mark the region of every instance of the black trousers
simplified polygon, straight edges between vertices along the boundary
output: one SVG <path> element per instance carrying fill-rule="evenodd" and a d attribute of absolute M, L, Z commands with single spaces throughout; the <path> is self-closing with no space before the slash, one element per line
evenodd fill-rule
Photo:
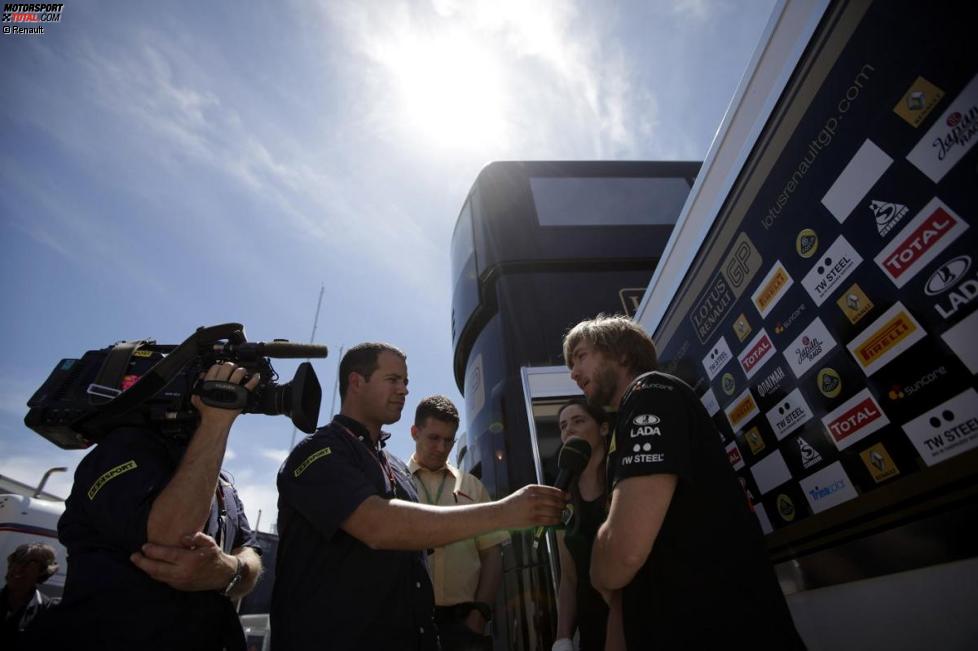
<path fill-rule="evenodd" d="M 492 651 L 493 646 L 491 637 L 475 633 L 466 625 L 465 621 L 472 609 L 470 602 L 449 606 L 435 606 L 435 620 L 438 627 L 442 651 Z"/>

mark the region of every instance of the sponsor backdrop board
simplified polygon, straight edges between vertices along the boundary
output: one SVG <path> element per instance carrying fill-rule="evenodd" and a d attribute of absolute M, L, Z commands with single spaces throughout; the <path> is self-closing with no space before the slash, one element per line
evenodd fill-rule
<path fill-rule="evenodd" d="M 664 367 L 694 385 L 723 435 L 725 449 L 765 532 L 787 534 L 800 522 L 843 510 L 874 493 L 877 505 L 900 492 L 880 490 L 978 449 L 978 111 L 978 51 L 973 45 L 973 24 L 939 3 L 879 2 L 835 4 L 830 7 L 720 212 L 655 335 Z M 940 485 L 942 475 L 931 472 L 932 485 Z"/>

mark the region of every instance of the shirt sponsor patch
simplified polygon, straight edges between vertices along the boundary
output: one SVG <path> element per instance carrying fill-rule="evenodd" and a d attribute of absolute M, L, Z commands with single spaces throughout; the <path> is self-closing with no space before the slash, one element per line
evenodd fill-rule
<path fill-rule="evenodd" d="M 779 260 L 777 260 L 768 272 L 752 295 L 752 300 L 762 319 L 766 317 L 793 284 L 793 280 Z"/>
<path fill-rule="evenodd" d="M 766 417 L 779 441 L 789 434 L 799 428 L 806 422 L 812 418 L 813 414 L 803 397 L 800 390 L 796 388 L 774 407 L 766 413 Z"/>
<path fill-rule="evenodd" d="M 770 338 L 762 328 L 755 337 L 748 344 L 738 358 L 741 367 L 747 378 L 750 379 L 762 368 L 767 361 L 775 355 L 776 350 Z"/>
<path fill-rule="evenodd" d="M 725 413 L 732 428 L 736 432 L 749 420 L 759 413 L 758 408 L 749 388 L 747 388 L 726 408 Z"/>
<path fill-rule="evenodd" d="M 786 347 L 783 353 L 794 375 L 799 378 L 835 347 L 836 343 L 820 318 L 816 317 L 794 341 Z"/>
<path fill-rule="evenodd" d="M 821 305 L 833 292 L 836 287 L 852 274 L 862 261 L 862 258 L 843 236 L 839 236 L 801 281 L 803 286 L 817 306 Z"/>
<path fill-rule="evenodd" d="M 935 197 L 892 239 L 874 259 L 887 277 L 898 287 L 902 287 L 960 236 L 970 226 L 939 199 Z"/>
<path fill-rule="evenodd" d="M 845 472 L 840 462 L 837 461 L 823 469 L 799 481 L 801 487 L 814 513 L 819 513 L 858 496 L 848 476 Z"/>
<path fill-rule="evenodd" d="M 758 489 L 762 495 L 777 487 L 791 479 L 791 474 L 780 451 L 776 450 L 753 465 L 750 469 Z"/>
<path fill-rule="evenodd" d="M 854 324 L 863 318 L 875 306 L 858 284 L 854 282 L 836 302 L 849 321 Z"/>
<path fill-rule="evenodd" d="M 700 398 L 709 415 L 712 417 L 719 411 L 720 407 L 714 392 L 711 388 Z"/>
<path fill-rule="evenodd" d="M 905 94 L 894 107 L 893 111 L 916 129 L 926 118 L 944 96 L 944 92 L 938 87 L 919 75 Z"/>
<path fill-rule="evenodd" d="M 865 388 L 821 419 L 833 442 L 840 451 L 882 428 L 890 422 L 869 390 Z"/>
<path fill-rule="evenodd" d="M 728 458 L 728 459 L 735 470 L 739 470 L 743 468 L 745 464 L 735 442 L 730 442 L 725 448 Z"/>
<path fill-rule="evenodd" d="M 309 455 L 300 465 L 296 467 L 293 473 L 297 479 L 314 462 L 332 453 L 330 447 L 325 447 Z"/>
<path fill-rule="evenodd" d="M 925 331 L 901 303 L 897 302 L 847 345 L 848 349 L 866 375 L 871 375 L 890 362 L 898 355 L 926 336 Z"/>
<path fill-rule="evenodd" d="M 92 485 L 87 492 L 88 499 L 92 500 L 105 484 L 117 477 L 138 467 L 134 459 L 130 460 L 116 466 L 102 474 Z"/>
<path fill-rule="evenodd" d="M 903 429 L 927 465 L 931 466 L 969 450 L 978 447 L 978 393 L 971 387 L 956 396 L 903 425 Z"/>
<path fill-rule="evenodd" d="M 860 457 L 876 483 L 880 483 L 890 478 L 900 474 L 899 470 L 886 449 L 883 443 L 878 443 L 860 453 Z"/>
<path fill-rule="evenodd" d="M 965 365 L 972 374 L 978 374 L 978 338 L 974 337 L 978 329 L 978 310 L 942 334 L 942 339 Z"/>
<path fill-rule="evenodd" d="M 917 167 L 935 183 L 939 182 L 952 167 L 973 147 L 978 136 L 978 76 L 975 76 L 936 121 L 907 156 L 908 160 Z"/>
<path fill-rule="evenodd" d="M 732 354 L 725 338 L 721 336 L 717 341 L 708 354 L 703 358 L 702 363 L 707 373 L 709 380 L 712 381 L 719 372 L 732 358 Z"/>
<path fill-rule="evenodd" d="M 821 203 L 826 207 L 839 223 L 843 223 L 892 163 L 892 159 L 875 144 L 867 138 L 822 199 Z"/>

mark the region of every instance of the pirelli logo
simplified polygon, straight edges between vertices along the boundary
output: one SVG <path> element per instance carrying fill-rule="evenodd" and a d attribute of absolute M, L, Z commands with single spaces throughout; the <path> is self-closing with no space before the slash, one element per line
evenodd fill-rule
<path fill-rule="evenodd" d="M 858 337 L 846 346 L 867 375 L 874 373 L 892 360 L 899 354 L 924 337 L 926 333 L 900 302 L 896 303 L 872 324 Z"/>
<path fill-rule="evenodd" d="M 331 454 L 331 450 L 328 446 L 313 453 L 302 462 L 293 472 L 294 477 L 298 478 L 311 464 L 320 459 Z"/>
<path fill-rule="evenodd" d="M 790 276 L 780 261 L 776 261 L 757 289 L 751 297 L 762 318 L 766 317 L 793 282 Z"/>
<path fill-rule="evenodd" d="M 731 425 L 735 432 L 739 430 L 741 425 L 747 421 L 759 412 L 757 405 L 748 387 L 726 410 L 726 414 Z"/>
<path fill-rule="evenodd" d="M 111 480 L 138 467 L 134 459 L 130 460 L 111 469 L 100 476 L 91 486 L 87 493 L 88 498 L 92 500 L 105 484 Z"/>

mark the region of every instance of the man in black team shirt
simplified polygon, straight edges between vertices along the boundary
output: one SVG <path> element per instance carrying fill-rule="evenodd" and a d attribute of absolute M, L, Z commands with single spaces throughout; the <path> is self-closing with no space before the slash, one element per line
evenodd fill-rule
<path fill-rule="evenodd" d="M 398 421 L 408 392 L 406 358 L 400 350 L 387 344 L 367 343 L 350 348 L 339 364 L 341 412 L 326 426 L 297 445 L 278 473 L 280 541 L 271 611 L 272 648 L 276 651 L 397 649 L 432 650 L 439 648 L 434 623 L 434 595 L 423 551 L 497 530 L 557 524 L 565 503 L 565 493 L 549 486 L 528 486 L 497 502 L 451 507 L 420 505 L 406 465 L 382 449 L 387 436 L 380 427 Z"/>
<path fill-rule="evenodd" d="M 758 521 L 750 509 L 720 442 L 717 429 L 692 389 L 678 378 L 654 370 L 657 364 L 654 343 L 638 325 L 623 317 L 599 317 L 577 324 L 564 338 L 564 355 L 572 377 L 592 404 L 617 408 L 616 424 L 609 450 L 607 469 L 611 502 L 609 513 L 594 542 L 591 569 L 592 582 L 611 604 L 610 636 L 617 623 L 623 627 L 628 649 L 707 649 L 734 644 L 753 649 L 804 649 L 768 559 Z"/>

